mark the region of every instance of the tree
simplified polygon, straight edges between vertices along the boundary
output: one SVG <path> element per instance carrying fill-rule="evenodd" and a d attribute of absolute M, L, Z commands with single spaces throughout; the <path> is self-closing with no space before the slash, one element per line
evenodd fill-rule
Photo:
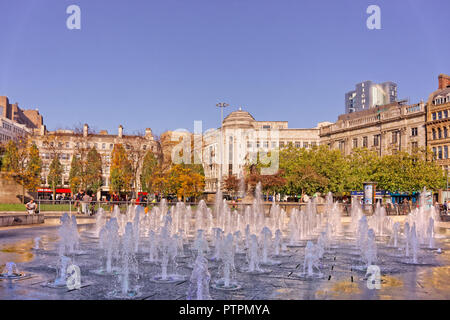
<path fill-rule="evenodd" d="M 349 171 L 347 180 L 346 190 L 363 190 L 363 183 L 374 180 L 374 174 L 378 171 L 381 159 L 376 152 L 367 148 L 359 148 L 357 149 L 353 149 L 352 154 L 347 157 Z"/>
<path fill-rule="evenodd" d="M 111 188 L 113 192 L 129 191 L 131 187 L 132 183 L 133 175 L 132 168 L 127 156 L 126 152 L 122 144 L 115 144 L 112 153 L 111 167 L 110 171 L 111 181 Z"/>
<path fill-rule="evenodd" d="M 61 185 L 62 181 L 62 177 L 63 169 L 59 159 L 59 157 L 54 157 L 50 165 L 49 169 L 49 173 L 47 179 L 49 184 L 52 189 L 53 193 L 53 199 L 56 199 L 56 188 Z"/>
<path fill-rule="evenodd" d="M 224 186 L 225 190 L 229 192 L 231 194 L 237 194 L 239 190 L 239 179 L 235 176 L 237 175 L 229 175 L 224 181 Z"/>
<path fill-rule="evenodd" d="M 148 151 L 145 156 L 143 160 L 142 167 L 142 171 L 140 176 L 140 180 L 143 192 L 154 192 L 155 186 L 154 184 L 157 177 L 158 176 L 154 174 L 159 170 L 159 164 L 158 160 L 155 156 L 152 151 Z"/>
<path fill-rule="evenodd" d="M 70 171 L 69 174 L 69 181 L 71 189 L 74 192 L 83 186 L 83 179 L 84 181 L 83 172 L 83 166 L 80 157 L 82 157 L 78 154 L 74 154 L 72 158 Z"/>
<path fill-rule="evenodd" d="M 93 146 L 88 152 L 86 158 L 86 162 L 84 166 L 84 178 L 87 190 L 93 191 L 95 193 L 100 189 L 103 184 L 102 173 L 102 160 L 101 156 Z"/>
<path fill-rule="evenodd" d="M 17 142 L 10 140 L 7 145 L 3 159 L 3 165 L 2 170 L 7 173 L 9 177 L 13 179 L 22 186 L 22 202 L 25 203 L 25 188 L 29 191 L 34 191 L 40 186 L 40 177 L 42 166 L 42 161 L 39 156 L 39 151 L 35 144 L 29 144 L 25 138 L 22 138 Z"/>

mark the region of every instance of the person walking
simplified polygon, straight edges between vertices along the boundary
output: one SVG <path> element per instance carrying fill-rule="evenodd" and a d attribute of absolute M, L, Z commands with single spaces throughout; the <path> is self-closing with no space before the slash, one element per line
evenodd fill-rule
<path fill-rule="evenodd" d="M 89 195 L 86 193 L 83 194 L 81 205 L 82 203 L 82 213 L 85 214 L 89 214 L 89 210 L 88 205 L 90 201 L 91 200 Z"/>

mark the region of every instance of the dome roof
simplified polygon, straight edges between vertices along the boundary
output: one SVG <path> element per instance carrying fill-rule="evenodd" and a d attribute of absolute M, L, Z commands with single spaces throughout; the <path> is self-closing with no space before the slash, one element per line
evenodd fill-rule
<path fill-rule="evenodd" d="M 226 128 L 253 128 L 255 120 L 252 115 L 248 112 L 240 110 L 232 112 L 224 119 L 223 123 L 223 127 Z"/>

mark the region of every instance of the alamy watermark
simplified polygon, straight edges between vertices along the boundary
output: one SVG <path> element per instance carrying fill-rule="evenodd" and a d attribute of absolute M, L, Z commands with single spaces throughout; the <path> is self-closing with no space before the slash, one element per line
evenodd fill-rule
<path fill-rule="evenodd" d="M 266 175 L 271 175 L 277 173 L 279 168 L 279 160 L 280 136 L 280 131 L 275 128 L 268 129 L 260 128 L 255 129 L 251 128 L 246 129 L 236 128 L 211 129 L 203 132 L 202 121 L 194 121 L 194 132 L 192 135 L 187 129 L 178 129 L 172 132 L 171 137 L 171 141 L 173 145 L 171 156 L 172 163 L 177 164 L 183 163 L 187 164 L 228 165 L 234 164 L 241 165 L 262 164 L 261 174 Z"/>
<path fill-rule="evenodd" d="M 79 6 L 77 5 L 71 5 L 67 7 L 66 12 L 66 13 L 70 15 L 67 19 L 66 21 L 66 25 L 69 30 L 75 30 L 73 29 L 80 30 L 81 28 L 81 10 Z"/>
<path fill-rule="evenodd" d="M 80 268 L 76 265 L 71 264 L 73 265 L 68 266 L 66 273 L 67 273 L 66 285 L 69 290 L 81 289 L 81 273 Z"/>
<path fill-rule="evenodd" d="M 379 266 L 375 265 L 369 265 L 366 272 L 367 281 L 366 282 L 367 288 L 371 290 L 377 289 L 377 290 L 381 289 L 381 271 Z"/>
<path fill-rule="evenodd" d="M 366 13 L 370 15 L 367 19 L 366 24 L 367 28 L 370 30 L 380 30 L 381 28 L 381 8 L 377 5 L 371 5 L 367 8 Z"/>

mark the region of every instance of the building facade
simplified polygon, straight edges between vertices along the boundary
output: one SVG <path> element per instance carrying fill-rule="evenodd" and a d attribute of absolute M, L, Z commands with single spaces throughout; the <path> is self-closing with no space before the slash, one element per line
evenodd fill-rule
<path fill-rule="evenodd" d="M 40 129 L 43 124 L 43 117 L 39 113 L 38 109 L 32 110 L 23 110 L 19 108 L 18 103 L 10 104 L 8 97 L 4 96 L 0 96 L 0 118 L 5 118 L 10 120 L 18 124 L 21 124 L 25 126 L 30 129 Z"/>
<path fill-rule="evenodd" d="M 337 122 L 327 126 L 323 126 L 320 130 L 320 142 L 327 145 L 331 148 L 338 148 L 346 155 L 351 154 L 353 149 L 364 147 L 376 151 L 378 155 L 382 156 L 397 151 L 406 151 L 412 153 L 421 148 L 426 148 L 426 105 L 422 103 L 411 105 L 405 105 L 403 101 L 390 104 L 339 116 Z"/>
<path fill-rule="evenodd" d="M 111 155 L 115 144 L 122 144 L 127 153 L 133 168 L 137 170 L 137 176 L 139 176 L 143 158 L 148 151 L 152 151 L 157 156 L 160 152 L 160 147 L 158 142 L 154 138 L 151 129 L 147 128 L 144 135 L 128 135 L 124 134 L 122 126 L 119 126 L 117 134 L 109 134 L 105 129 L 97 133 L 89 131 L 89 127 L 86 123 L 81 130 L 68 130 L 46 131 L 45 126 L 41 127 L 40 132 L 32 137 L 32 142 L 36 144 L 40 152 L 40 155 L 43 162 L 42 175 L 42 187 L 48 187 L 48 177 L 50 164 L 55 156 L 59 158 L 63 168 L 62 183 L 62 187 L 69 188 L 69 176 L 72 158 L 81 154 L 91 148 L 95 148 L 102 157 L 102 174 L 103 184 L 101 191 L 106 192 L 110 192 L 110 177 Z M 136 191 L 140 191 L 141 187 L 137 178 Z M 79 190 L 72 190 L 73 193 Z"/>
<path fill-rule="evenodd" d="M 397 84 L 392 82 L 386 82 L 379 84 L 374 83 L 371 81 L 366 81 L 356 84 L 355 90 L 345 93 L 345 113 L 349 113 L 356 112 L 372 108 L 372 107 L 377 106 L 389 104 L 395 102 L 397 99 Z"/>
<path fill-rule="evenodd" d="M 427 136 L 428 144 L 433 153 L 434 160 L 447 172 L 448 172 L 450 161 L 449 151 L 450 145 L 450 75 L 441 74 L 439 77 L 439 81 L 438 90 L 429 95 L 428 101 L 427 120 Z"/>
<path fill-rule="evenodd" d="M 171 155 L 173 160 L 178 157 L 180 150 L 192 150 L 194 154 L 194 161 L 203 165 L 205 176 L 205 193 L 213 193 L 217 191 L 221 182 L 231 174 L 241 178 L 245 166 L 249 163 L 256 162 L 258 156 L 261 161 L 266 161 L 277 165 L 276 152 L 270 152 L 291 144 L 296 147 L 309 148 L 319 145 L 320 141 L 319 134 L 320 127 L 330 123 L 319 123 L 316 128 L 306 129 L 288 128 L 288 121 L 257 121 L 249 112 L 238 110 L 230 113 L 224 120 L 221 128 L 208 130 L 201 134 L 194 134 L 184 131 L 164 133 L 161 137 L 165 158 Z M 175 141 L 178 145 L 171 145 L 170 150 L 166 147 L 168 143 L 162 141 Z M 274 173 L 278 170 L 278 166 L 267 170 L 275 170 L 266 174 Z M 185 161 L 189 161 L 186 157 Z"/>
<path fill-rule="evenodd" d="M 20 124 L 9 119 L 4 117 L 0 117 L 0 144 L 4 144 L 9 143 L 7 142 L 11 140 L 17 142 L 20 138 L 25 136 L 31 133 L 32 131 L 31 129 L 22 124 Z"/>

